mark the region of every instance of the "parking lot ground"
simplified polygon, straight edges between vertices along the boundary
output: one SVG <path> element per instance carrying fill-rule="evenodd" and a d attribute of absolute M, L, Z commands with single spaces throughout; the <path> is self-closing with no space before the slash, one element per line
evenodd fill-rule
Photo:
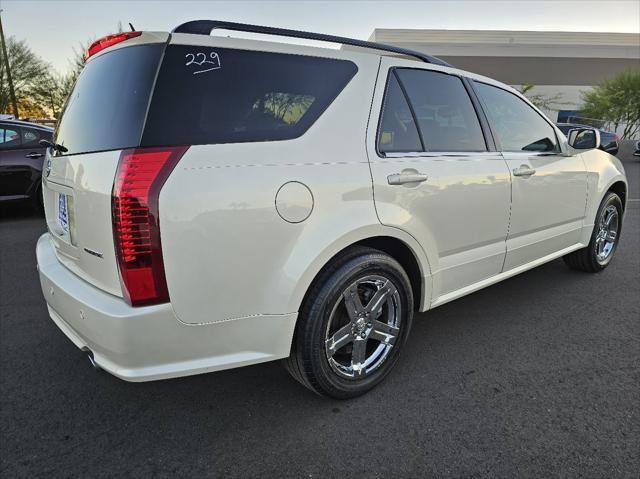
<path fill-rule="evenodd" d="M 133 384 L 93 370 L 85 357 L 49 320 L 38 283 L 34 253 L 37 237 L 45 230 L 43 219 L 21 208 L 2 209 L 0 223 L 0 477 L 439 477 L 638 477 L 640 457 L 640 201 L 629 203 L 620 246 L 610 267 L 598 275 L 569 271 L 560 259 L 419 316 L 397 368 L 382 385 L 364 397 L 346 402 L 317 397 L 289 378 L 278 362 L 168 381 Z M 640 176 L 640 159 L 624 163 L 635 194 Z"/>

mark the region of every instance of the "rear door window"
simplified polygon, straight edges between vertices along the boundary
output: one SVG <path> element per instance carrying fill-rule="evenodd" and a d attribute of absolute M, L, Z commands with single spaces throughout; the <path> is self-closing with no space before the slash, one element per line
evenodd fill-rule
<path fill-rule="evenodd" d="M 386 90 L 379 130 L 378 135 L 378 151 L 382 153 L 407 152 L 419 152 L 423 150 L 417 128 L 415 124 L 413 115 L 396 77 L 393 71 L 390 74 Z"/>
<path fill-rule="evenodd" d="M 444 151 L 459 152 L 486 151 L 486 144 L 478 118 L 468 93 L 459 77 L 439 72 L 415 69 L 397 69 L 396 72 L 412 106 L 426 151 Z"/>
<path fill-rule="evenodd" d="M 169 45 L 166 50 L 153 95 L 141 144 L 147 146 L 227 143 L 284 140 L 299 137 L 313 124 L 344 88 L 357 71 L 356 65 L 350 61 L 299 55 L 197 46 Z"/>

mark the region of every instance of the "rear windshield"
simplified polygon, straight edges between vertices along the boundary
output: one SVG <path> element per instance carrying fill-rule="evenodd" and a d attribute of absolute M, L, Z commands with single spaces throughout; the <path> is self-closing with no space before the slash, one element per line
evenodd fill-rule
<path fill-rule="evenodd" d="M 199 46 L 172 45 L 167 47 L 152 99 L 141 144 L 147 146 L 226 143 L 280 140 L 295 138 L 303 134 L 332 102 L 355 74 L 357 66 L 349 61 L 307 56 Z"/>
<path fill-rule="evenodd" d="M 68 100 L 55 136 L 55 141 L 68 149 L 67 155 L 145 146 L 188 145 L 294 139 L 303 134 L 332 102 L 358 70 L 351 61 L 296 55 L 194 46 L 167 46 L 159 73 L 158 68 L 165 44 L 152 44 L 122 48 L 104 54 L 88 62 L 80 75 Z"/>
<path fill-rule="evenodd" d="M 149 44 L 122 48 L 106 53 L 89 61 L 82 71 L 68 99 L 59 125 L 54 140 L 68 149 L 68 154 L 73 154 L 135 147 L 139 145 L 150 96 L 164 44 Z"/>

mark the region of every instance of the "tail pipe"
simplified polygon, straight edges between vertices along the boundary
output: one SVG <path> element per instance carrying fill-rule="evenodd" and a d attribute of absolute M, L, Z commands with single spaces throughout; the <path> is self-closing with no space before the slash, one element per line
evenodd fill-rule
<path fill-rule="evenodd" d="M 94 358 L 94 354 L 91 350 L 87 349 L 86 348 L 86 353 L 89 361 L 92 366 L 95 370 L 99 371 L 102 369 L 96 362 Z"/>

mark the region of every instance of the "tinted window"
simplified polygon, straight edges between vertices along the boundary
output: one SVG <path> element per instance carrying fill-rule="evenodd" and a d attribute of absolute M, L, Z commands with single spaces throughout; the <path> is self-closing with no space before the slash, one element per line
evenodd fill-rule
<path fill-rule="evenodd" d="M 20 133 L 16 127 L 16 129 L 9 127 L 0 126 L 0 149 L 9 149 L 21 146 Z"/>
<path fill-rule="evenodd" d="M 411 111 L 394 73 L 392 72 L 389 77 L 383 106 L 383 110 L 378 135 L 378 151 L 387 153 L 390 152 L 415 152 L 422 151 L 422 147 L 417 129 Z"/>
<path fill-rule="evenodd" d="M 195 46 L 175 46 L 168 46 L 156 84 L 142 140 L 142 146 L 164 145 L 225 143 L 290 139 L 302 135 L 332 102 L 358 70 L 354 63 L 347 61 L 298 55 Z"/>
<path fill-rule="evenodd" d="M 68 149 L 68 154 L 117 149 L 138 146 L 140 139 L 149 98 L 164 44 L 153 44 L 140 46 L 125 47 L 102 55 L 88 61 L 81 73 L 67 102 L 54 140 Z"/>
<path fill-rule="evenodd" d="M 43 138 L 47 138 L 46 132 L 40 130 L 27 128 L 22 128 L 22 142 L 24 147 L 40 147 L 39 140 Z"/>
<path fill-rule="evenodd" d="M 554 129 L 538 113 L 519 97 L 505 90 L 482 83 L 476 82 L 478 92 L 486 107 L 488 116 L 494 131 L 497 135 L 503 151 L 559 151 L 558 145 Z"/>
<path fill-rule="evenodd" d="M 398 69 L 397 74 L 405 89 L 414 111 L 426 151 L 486 151 L 486 146 L 478 118 L 472 103 L 461 79 L 457 77 L 437 72 L 411 69 Z"/>

